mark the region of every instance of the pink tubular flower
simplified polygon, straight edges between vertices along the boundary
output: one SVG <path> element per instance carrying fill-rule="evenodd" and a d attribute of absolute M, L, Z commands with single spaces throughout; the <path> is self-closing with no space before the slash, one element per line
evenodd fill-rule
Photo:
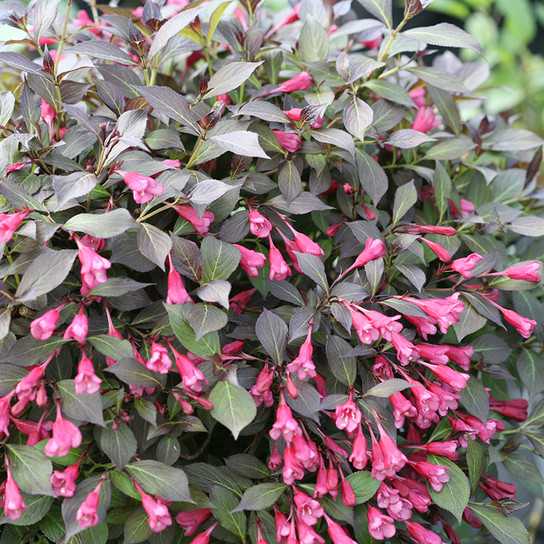
<path fill-rule="evenodd" d="M 414 90 L 409 93 L 416 106 L 419 108 L 424 108 L 426 103 L 425 98 L 425 89 L 422 87 L 419 88 Z"/>
<path fill-rule="evenodd" d="M 416 522 L 406 521 L 405 523 L 409 533 L 415 540 L 417 544 L 443 544 L 442 540 L 437 534 L 430 530 L 426 529 L 420 524 Z"/>
<path fill-rule="evenodd" d="M 151 347 L 151 355 L 150 359 L 146 363 L 146 368 L 159 373 L 163 374 L 167 374 L 171 368 L 172 364 L 171 360 L 168 354 L 168 350 L 163 346 L 154 342 Z"/>
<path fill-rule="evenodd" d="M 266 261 L 266 256 L 259 252 L 245 248 L 245 247 L 238 244 L 231 244 L 234 246 L 241 252 L 242 256 L 240 261 L 240 265 L 247 274 L 251 277 L 258 277 L 259 274 L 258 270 L 264 268 Z"/>
<path fill-rule="evenodd" d="M 312 360 L 313 353 L 313 349 L 311 341 L 312 330 L 312 326 L 310 326 L 307 336 L 300 348 L 298 356 L 293 361 L 287 365 L 287 369 L 291 374 L 296 372 L 299 379 L 303 380 L 308 377 L 312 378 L 316 376 L 315 366 Z"/>
<path fill-rule="evenodd" d="M 408 341 L 405 337 L 400 334 L 396 332 L 392 332 L 391 335 L 391 340 L 390 340 L 397 352 L 397 358 L 402 365 L 408 365 L 411 361 L 415 361 L 419 356 L 419 351 L 417 347 L 412 342 Z"/>
<path fill-rule="evenodd" d="M 325 544 L 325 539 L 316 533 L 314 529 L 303 522 L 303 521 L 299 520 L 297 522 L 297 530 L 300 544 Z M 260 535 L 261 540 L 258 540 L 256 544 L 267 544 L 267 542 L 262 539 L 262 535 Z"/>
<path fill-rule="evenodd" d="M 12 392 L 5 396 L 0 398 L 0 436 L 3 434 L 9 437 L 10 411 L 10 403 L 12 398 L 15 393 L 13 390 Z"/>
<path fill-rule="evenodd" d="M 490 409 L 516 421 L 522 422 L 526 420 L 528 415 L 528 401 L 520 398 L 509 401 L 500 401 L 490 396 Z"/>
<path fill-rule="evenodd" d="M 308 72 L 303 71 L 296 76 L 290 79 L 285 81 L 276 89 L 272 92 L 281 92 L 288 93 L 301 90 L 305 90 L 309 88 L 312 84 L 313 80 Z"/>
<path fill-rule="evenodd" d="M 442 490 L 444 483 L 449 482 L 450 478 L 446 471 L 451 470 L 450 467 L 440 466 L 424 461 L 413 463 L 410 464 L 416 471 L 427 479 L 433 490 L 439 492 Z"/>
<path fill-rule="evenodd" d="M 88 332 L 88 319 L 84 311 L 82 306 L 79 312 L 74 318 L 71 324 L 67 328 L 63 336 L 64 339 L 72 339 L 81 344 L 85 344 L 86 339 Z"/>
<path fill-rule="evenodd" d="M 327 530 L 333 544 L 358 544 L 352 539 L 351 539 L 344 528 L 330 518 L 325 514 L 325 518 L 327 523 L 328 528 Z"/>
<path fill-rule="evenodd" d="M 372 477 L 377 480 L 382 481 L 387 477 L 391 478 L 395 477 L 396 473 L 402 469 L 406 463 L 407 459 L 398 448 L 393 440 L 385 431 L 382 426 L 378 422 L 378 427 L 380 431 L 380 443 L 377 442 L 373 434 L 371 434 L 372 440 L 372 446 L 371 450 L 372 458 Z"/>
<path fill-rule="evenodd" d="M 274 398 L 270 388 L 273 382 L 274 376 L 274 371 L 266 364 L 259 374 L 255 385 L 251 388 L 250 392 L 257 406 L 260 406 L 263 402 L 266 407 L 271 407 L 274 403 Z"/>
<path fill-rule="evenodd" d="M 428 319 L 420 317 L 414 316 L 405 315 L 404 317 L 411 323 L 416 326 L 417 332 L 421 336 L 426 340 L 428 340 L 428 335 L 433 335 L 437 333 L 437 329 L 433 323 Z"/>
<path fill-rule="evenodd" d="M 462 277 L 466 278 L 470 278 L 472 276 L 471 272 L 475 267 L 478 262 L 484 258 L 475 252 L 468 256 L 469 257 L 454 260 L 448 268 L 449 268 L 459 273 Z"/>
<path fill-rule="evenodd" d="M 465 309 L 463 302 L 459 301 L 459 293 L 456 293 L 444 299 L 417 299 L 410 297 L 404 298 L 416 305 L 437 322 L 442 333 L 446 334 L 449 326 L 459 321 L 459 316 Z"/>
<path fill-rule="evenodd" d="M 189 536 L 193 535 L 201 524 L 211 515 L 211 510 L 207 508 L 190 511 L 181 511 L 176 515 L 175 520 L 185 532 L 184 535 Z"/>
<path fill-rule="evenodd" d="M 162 195 L 165 188 L 161 184 L 156 182 L 153 178 L 133 172 L 126 172 L 119 170 L 116 172 L 119 173 L 128 187 L 133 191 L 133 196 L 135 203 L 142 204 L 149 202 L 157 195 Z"/>
<path fill-rule="evenodd" d="M 188 302 L 193 302 L 186 289 L 185 288 L 181 275 L 175 268 L 172 262 L 171 254 L 168 255 L 169 270 L 167 284 L 168 282 L 168 289 L 166 301 L 166 304 L 184 304 Z"/>
<path fill-rule="evenodd" d="M 537 282 L 541 280 L 541 277 L 538 271 L 540 267 L 540 262 L 536 261 L 532 261 L 531 263 L 521 265 L 517 265 L 510 267 L 506 270 L 499 274 L 508 276 L 510 279 L 514 279 Z"/>
<path fill-rule="evenodd" d="M 269 276 L 271 280 L 276 280 L 281 281 L 285 279 L 292 274 L 291 270 L 285 261 L 280 251 L 274 245 L 271 237 L 269 236 L 270 249 L 269 252 L 270 272 Z"/>
<path fill-rule="evenodd" d="M 160 532 L 172 524 L 172 520 L 170 514 L 166 505 L 159 502 L 150 495 L 146 494 L 136 482 L 134 482 L 135 486 L 141 495 L 142 505 L 148 516 L 148 523 L 152 531 L 156 532 Z"/>
<path fill-rule="evenodd" d="M 19 226 L 29 212 L 24 212 L 19 212 L 12 214 L 8 214 L 4 213 L 0 214 L 0 242 L 7 243 L 12 237 L 15 231 Z"/>
<path fill-rule="evenodd" d="M 174 353 L 176 360 L 176 366 L 181 376 L 184 389 L 189 391 L 198 395 L 202 392 L 202 381 L 208 382 L 207 378 L 204 375 L 187 356 L 180 354 L 171 348 Z"/>
<path fill-rule="evenodd" d="M 82 529 L 98 525 L 99 520 L 97 512 L 100 497 L 99 496 L 102 480 L 100 480 L 97 486 L 85 499 L 77 511 L 76 519 Z"/>
<path fill-rule="evenodd" d="M 111 262 L 97 254 L 93 249 L 83 244 L 76 237 L 76 242 L 79 248 L 78 257 L 81 263 L 81 271 L 82 283 L 81 292 L 84 297 L 95 287 L 101 283 L 105 283 L 107 280 L 106 270 L 111 267 Z"/>
<path fill-rule="evenodd" d="M 279 130 L 273 130 L 274 133 L 281 147 L 290 152 L 293 153 L 299 150 L 302 145 L 302 141 L 298 134 L 293 133 L 289 133 Z"/>
<path fill-rule="evenodd" d="M 367 238 L 365 244 L 365 248 L 359 255 L 356 259 L 354 263 L 348 270 L 359 267 L 365 266 L 369 262 L 385 256 L 386 249 L 384 243 L 379 239 Z"/>
<path fill-rule="evenodd" d="M 506 309 L 495 303 L 491 301 L 493 305 L 497 307 L 502 313 L 505 320 L 516 328 L 517 332 L 524 338 L 529 338 L 536 327 L 537 323 L 536 321 L 522 316 L 515 312 L 516 311 Z"/>
<path fill-rule="evenodd" d="M 24 378 L 19 381 L 15 388 L 15 392 L 16 392 L 20 400 L 26 398 L 29 400 L 33 400 L 36 398 L 36 394 L 37 386 L 41 379 L 44 375 L 44 366 L 42 365 L 33 368 Z"/>
<path fill-rule="evenodd" d="M 428 240 L 424 238 L 420 238 L 421 241 L 426 243 L 429 247 L 438 257 L 440 261 L 445 262 L 449 262 L 451 259 L 449 252 L 439 244 Z"/>
<path fill-rule="evenodd" d="M 295 5 L 281 21 L 266 34 L 265 39 L 267 39 L 275 33 L 284 26 L 298 20 L 298 12 L 300 8 L 300 2 Z"/>
<path fill-rule="evenodd" d="M 210 224 L 216 219 L 212 212 L 206 211 L 203 214 L 202 219 L 192 207 L 188 205 L 183 206 L 173 206 L 173 208 L 179 215 L 193 226 L 198 234 L 202 235 L 208 233 Z"/>
<path fill-rule="evenodd" d="M 33 320 L 30 325 L 31 335 L 38 340 L 45 340 L 51 337 L 55 329 L 59 319 L 60 318 L 59 309 L 57 308 L 48 311 L 40 317 Z"/>
<path fill-rule="evenodd" d="M 297 458 L 295 448 L 289 444 L 284 451 L 283 458 L 284 466 L 282 472 L 282 476 L 285 484 L 292 485 L 295 480 L 302 479 L 304 476 L 304 469 L 303 467 Z"/>
<path fill-rule="evenodd" d="M 452 391 L 459 392 L 465 389 L 467 382 L 471 377 L 467 374 L 459 372 L 445 365 L 437 365 L 420 362 L 429 368 L 440 380 L 448 385 Z"/>
<path fill-rule="evenodd" d="M 419 445 L 416 447 L 423 449 L 429 453 L 433 455 L 441 455 L 451 460 L 456 461 L 458 458 L 458 452 L 457 454 L 458 445 L 457 441 L 453 440 L 441 442 L 430 442 L 424 445 Z"/>
<path fill-rule="evenodd" d="M 266 238 L 270 233 L 272 229 L 272 225 L 269 220 L 265 217 L 257 210 L 251 210 L 249 213 L 250 230 L 252 234 L 259 238 Z"/>
<path fill-rule="evenodd" d="M 417 113 L 412 125 L 412 129 L 423 133 L 427 133 L 438 127 L 441 123 L 440 119 L 436 118 L 432 107 L 421 107 Z"/>
<path fill-rule="evenodd" d="M 288 223 L 286 223 L 288 227 L 294 235 L 294 242 L 299 252 L 314 255 L 319 257 L 325 254 L 320 246 L 303 233 L 299 232 L 295 229 Z"/>
<path fill-rule="evenodd" d="M 367 516 L 369 524 L 368 526 L 370 535 L 377 540 L 382 540 L 393 537 L 396 532 L 396 528 L 394 524 L 394 520 L 381 512 L 377 508 L 370 506 L 367 512 Z"/>
<path fill-rule="evenodd" d="M 453 347 L 455 346 L 443 345 L 447 348 L 447 352 L 448 357 L 459 365 L 463 370 L 468 371 L 471 363 L 470 359 L 474 353 L 474 348 L 471 346 Z"/>
<path fill-rule="evenodd" d="M 417 414 L 417 410 L 413 405 L 401 392 L 397 392 L 389 397 L 394 410 L 395 426 L 398 429 L 403 428 L 405 421 L 406 416 L 410 419 L 415 418 Z"/>
<path fill-rule="evenodd" d="M 349 456 L 349 460 L 357 470 L 362 470 L 366 466 L 367 462 L 367 442 L 365 437 L 360 426 L 359 427 L 358 432 L 353 442 L 353 447 L 351 455 Z"/>
<path fill-rule="evenodd" d="M 270 437 L 274 440 L 278 440 L 281 435 L 288 444 L 292 442 L 295 434 L 299 434 L 301 433 L 299 425 L 293 417 L 291 409 L 285 402 L 285 399 L 282 393 L 280 404 L 277 409 L 276 414 L 276 420 L 269 432 Z"/>
<path fill-rule="evenodd" d="M 294 496 L 294 500 L 297 510 L 297 517 L 303 521 L 307 525 L 311 526 L 315 525 L 324 514 L 324 510 L 319 502 L 297 489 Z"/>
<path fill-rule="evenodd" d="M 75 482 L 79 475 L 79 463 L 69 466 L 63 471 L 55 470 L 50 479 L 54 492 L 57 497 L 64 497 L 68 498 L 73 496 L 76 489 L 76 482 Z"/>
<path fill-rule="evenodd" d="M 75 378 L 75 392 L 80 395 L 84 393 L 93 394 L 99 391 L 102 380 L 96 375 L 92 361 L 84 354 L 83 355 L 78 365 L 78 373 Z"/>
<path fill-rule="evenodd" d="M 358 429 L 362 416 L 359 409 L 352 398 L 353 393 L 350 389 L 349 398 L 344 404 L 335 406 L 335 423 L 337 428 L 341 430 L 345 430 L 346 432 L 351 433 Z"/>
<path fill-rule="evenodd" d="M 4 497 L 4 514 L 12 521 L 19 519 L 27 507 L 21 495 L 18 485 L 13 479 L 9 465 L 7 465 L 7 479 L 5 484 Z"/>
<path fill-rule="evenodd" d="M 181 165 L 180 161 L 177 159 L 165 159 L 161 162 L 164 164 L 166 164 L 166 165 L 176 169 L 180 169 Z"/>
<path fill-rule="evenodd" d="M 45 446 L 45 454 L 49 457 L 57 456 L 62 457 L 68 454 L 71 448 L 78 448 L 81 444 L 82 436 L 77 426 L 62 417 L 60 408 L 60 404 L 57 404 L 57 416 L 55 421 L 53 424 L 52 437 Z"/>
<path fill-rule="evenodd" d="M 289 110 L 283 110 L 287 117 L 293 121 L 300 122 L 301 120 L 301 116 L 303 109 L 301 108 L 292 108 Z M 321 128 L 323 121 L 323 117 L 319 117 L 315 122 L 310 125 L 313 128 Z"/>

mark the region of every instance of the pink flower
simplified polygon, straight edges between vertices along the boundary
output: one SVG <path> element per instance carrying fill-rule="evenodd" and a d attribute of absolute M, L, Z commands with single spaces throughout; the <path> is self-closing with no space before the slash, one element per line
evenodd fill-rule
<path fill-rule="evenodd" d="M 502 313 L 505 320 L 516 328 L 517 332 L 524 338 L 529 338 L 536 327 L 537 323 L 536 321 L 522 316 L 515 312 L 516 311 L 506 309 L 493 302 L 492 302 Z"/>
<path fill-rule="evenodd" d="M 457 392 L 462 391 L 466 386 L 467 382 L 471 377 L 467 374 L 459 372 L 445 365 L 437 365 L 420 362 L 428 367 L 439 379 L 450 387 L 452 391 Z"/>
<path fill-rule="evenodd" d="M 434 532 L 430 530 L 426 529 L 419 523 L 410 521 L 406 521 L 406 526 L 410 534 L 415 540 L 417 544 L 443 544 L 442 539 Z"/>
<path fill-rule="evenodd" d="M 372 439 L 372 446 L 371 450 L 372 458 L 372 477 L 377 480 L 382 481 L 387 477 L 391 478 L 395 477 L 396 473 L 402 469 L 407 462 L 407 458 L 400 451 L 391 437 L 384 431 L 382 426 L 378 422 L 378 427 L 380 431 L 380 442 L 377 442 L 373 434 L 371 435 Z"/>
<path fill-rule="evenodd" d="M 285 113 L 287 117 L 293 121 L 300 122 L 301 118 L 302 108 L 292 108 L 289 110 L 284 110 L 283 113 Z M 321 128 L 324 118 L 320 116 L 314 123 L 310 124 L 311 127 L 317 129 Z"/>
<path fill-rule="evenodd" d="M 429 247 L 438 257 L 440 261 L 445 262 L 449 262 L 451 259 L 449 252 L 439 244 L 428 240 L 424 238 L 420 238 L 421 241 L 426 243 Z"/>
<path fill-rule="evenodd" d="M 211 510 L 207 508 L 202 509 L 198 509 L 193 511 L 181 511 L 176 515 L 175 520 L 185 532 L 184 535 L 186 536 L 190 536 L 195 533 L 198 528 L 211 514 Z"/>
<path fill-rule="evenodd" d="M 30 325 L 31 335 L 38 340 L 45 340 L 51 337 L 55 329 L 60 317 L 59 308 L 48 311 L 40 317 L 33 320 Z"/>
<path fill-rule="evenodd" d="M 290 79 L 283 82 L 278 88 L 273 91 L 274 92 L 280 91 L 281 92 L 288 93 L 301 90 L 305 90 L 309 88 L 312 84 L 313 80 L 309 73 L 303 71 L 296 76 Z"/>
<path fill-rule="evenodd" d="M 379 239 L 367 238 L 365 244 L 365 248 L 359 255 L 356 259 L 354 263 L 348 270 L 359 267 L 365 266 L 369 262 L 381 258 L 385 256 L 386 250 L 384 243 Z"/>
<path fill-rule="evenodd" d="M 325 539 L 316 533 L 314 529 L 303 522 L 299 519 L 296 526 L 298 534 L 300 544 L 325 544 Z M 267 542 L 262 539 L 258 540 L 256 544 L 267 544 Z"/>
<path fill-rule="evenodd" d="M 265 39 L 267 39 L 275 33 L 284 26 L 298 20 L 298 12 L 300 8 L 300 2 L 295 5 L 281 21 L 266 34 Z M 284 91 L 287 92 L 289 91 Z"/>
<path fill-rule="evenodd" d="M 55 117 L 56 113 L 52 106 L 46 102 L 43 98 L 41 98 L 40 115 L 44 122 L 50 127 Z"/>
<path fill-rule="evenodd" d="M 179 215 L 193 226 L 198 234 L 202 235 L 208 233 L 210 224 L 214 221 L 215 217 L 213 213 L 206 210 L 201 218 L 191 206 L 186 205 L 184 206 L 173 206 L 173 207 Z"/>
<path fill-rule="evenodd" d="M 91 248 L 83 244 L 76 238 L 76 242 L 79 248 L 78 257 L 81 263 L 81 271 L 82 283 L 81 292 L 84 297 L 95 287 L 101 283 L 105 283 L 107 280 L 106 270 L 111 267 L 110 261 L 100 256 Z"/>
<path fill-rule="evenodd" d="M 181 165 L 180 160 L 176 159 L 165 159 L 161 162 L 164 164 L 166 164 L 166 165 L 176 169 L 180 169 Z"/>
<path fill-rule="evenodd" d="M 172 262 L 171 254 L 168 255 L 169 268 L 168 281 L 167 279 L 168 289 L 166 301 L 166 304 L 184 304 L 188 302 L 193 302 L 184 285 L 183 280 L 179 272 L 175 268 Z"/>
<path fill-rule="evenodd" d="M 293 233 L 295 238 L 294 242 L 299 252 L 314 255 L 319 257 L 325 254 L 320 246 L 303 233 L 297 231 L 288 223 L 286 223 L 288 227 Z"/>
<path fill-rule="evenodd" d="M 392 332 L 390 341 L 397 352 L 397 358 L 402 365 L 408 365 L 412 361 L 416 360 L 419 356 L 419 351 L 417 347 L 403 336 L 396 332 Z"/>
<path fill-rule="evenodd" d="M 8 174 L 12 172 L 17 171 L 21 169 L 25 166 L 29 164 L 31 164 L 31 162 L 20 162 L 16 163 L 13 163 L 7 166 L 7 172 Z"/>
<path fill-rule="evenodd" d="M 80 344 L 85 344 L 86 339 L 88 332 L 88 319 L 84 311 L 82 306 L 79 312 L 74 318 L 71 324 L 67 328 L 63 336 L 64 339 L 73 339 Z"/>
<path fill-rule="evenodd" d="M 450 359 L 458 364 L 463 370 L 468 371 L 470 368 L 471 361 L 470 360 L 474 353 L 474 348 L 471 346 L 453 347 L 455 346 L 444 345 L 447 349 L 447 354 Z"/>
<path fill-rule="evenodd" d="M 335 406 L 335 422 L 337 429 L 344 430 L 348 433 L 354 432 L 359 426 L 362 416 L 359 409 L 352 399 L 352 392 L 350 389 L 349 399 L 343 404 Z"/>
<path fill-rule="evenodd" d="M 232 244 L 241 252 L 242 256 L 240 261 L 240 265 L 247 274 L 251 277 L 258 277 L 259 275 L 258 270 L 264 268 L 266 261 L 266 257 L 264 254 L 246 248 L 238 244 Z"/>
<path fill-rule="evenodd" d="M 45 446 L 45 454 L 50 457 L 57 456 L 62 457 L 68 454 L 71 448 L 76 448 L 80 446 L 82 440 L 82 436 L 77 426 L 62 417 L 60 408 L 60 404 L 57 404 L 57 416 L 55 421 L 53 424 L 52 437 Z"/>
<path fill-rule="evenodd" d="M 269 220 L 265 217 L 257 210 L 251 210 L 249 213 L 250 230 L 252 234 L 259 238 L 266 238 L 270 233 L 272 229 L 272 225 Z"/>
<path fill-rule="evenodd" d="M 99 494 L 102 483 L 101 479 L 97 486 L 86 498 L 80 506 L 76 514 L 76 519 L 82 529 L 86 528 L 96 526 L 99 521 L 97 510 L 99 503 Z"/>
<path fill-rule="evenodd" d="M 274 133 L 281 147 L 288 151 L 293 153 L 299 150 L 302 145 L 302 141 L 298 134 L 293 133 L 289 133 L 279 130 L 273 130 Z"/>
<path fill-rule="evenodd" d="M 302 466 L 311 472 L 315 472 L 319 468 L 321 459 L 315 443 L 311 440 L 306 440 L 302 435 L 295 435 L 293 438 L 293 447 L 295 451 L 295 455 Z"/>
<path fill-rule="evenodd" d="M 119 173 L 128 187 L 133 191 L 133 196 L 135 203 L 142 204 L 149 202 L 157 195 L 162 195 L 165 188 L 161 184 L 156 182 L 153 178 L 133 172 L 126 172 L 119 170 L 116 172 Z"/>
<path fill-rule="evenodd" d="M 79 463 L 69 466 L 63 471 L 55 470 L 50 479 L 54 492 L 57 497 L 66 497 L 68 498 L 73 496 L 76 489 L 76 482 L 75 482 L 79 475 Z"/>
<path fill-rule="evenodd" d="M 474 204 L 471 202 L 465 199 L 460 199 L 461 211 L 461 215 L 464 216 L 468 216 L 473 212 L 474 212 L 476 208 Z"/>
<path fill-rule="evenodd" d="M 357 470 L 363 470 L 367 463 L 367 442 L 365 437 L 360 427 L 359 428 L 358 432 L 353 442 L 353 447 L 351 455 L 349 456 L 349 460 Z"/>
<path fill-rule="evenodd" d="M 491 397 L 490 400 L 490 409 L 516 421 L 522 422 L 526 420 L 528 415 L 528 402 L 524 399 L 515 399 L 511 401 L 499 401 Z"/>
<path fill-rule="evenodd" d="M 16 392 L 12 392 L 5 396 L 0 398 L 0 436 L 3 432 L 4 435 L 9 436 L 10 412 L 10 405 L 11 399 Z"/>
<path fill-rule="evenodd" d="M 312 378 L 316 375 L 315 366 L 312 360 L 313 353 L 313 349 L 311 341 L 312 327 L 310 325 L 307 337 L 304 342 L 300 347 L 298 356 L 293 361 L 287 365 L 287 368 L 290 373 L 297 373 L 299 380 L 303 380 L 308 377 Z"/>
<path fill-rule="evenodd" d="M 135 485 L 141 495 L 142 501 L 142 505 L 148 516 L 148 523 L 153 532 L 160 532 L 172 524 L 172 520 L 170 514 L 166 505 L 159 502 L 151 496 L 145 493 L 140 486 L 135 483 Z"/>
<path fill-rule="evenodd" d="M 425 96 L 425 89 L 422 87 L 419 88 L 414 90 L 409 93 L 416 106 L 419 108 L 425 107 L 426 103 Z"/>
<path fill-rule="evenodd" d="M 276 420 L 269 432 L 270 437 L 274 440 L 278 440 L 281 435 L 287 443 L 291 443 L 295 434 L 299 434 L 301 433 L 299 425 L 293 417 L 291 409 L 285 402 L 285 400 L 282 393 L 280 405 L 278 407 L 276 413 Z"/>
<path fill-rule="evenodd" d="M 458 455 L 457 451 L 458 447 L 458 443 L 454 440 L 448 440 L 450 441 L 438 442 L 430 442 L 424 445 L 418 446 L 433 455 L 441 455 L 455 461 L 458 459 Z"/>
<path fill-rule="evenodd" d="M 326 514 L 325 517 L 328 527 L 327 531 L 333 543 L 334 544 L 357 544 L 357 542 L 351 539 L 344 528 L 330 518 Z"/>
<path fill-rule="evenodd" d="M 27 506 L 23 500 L 18 486 L 12 477 L 11 471 L 8 464 L 7 468 L 7 479 L 5 484 L 4 497 L 4 514 L 12 521 L 19 519 L 23 513 L 24 510 L 27 510 Z"/>
<path fill-rule="evenodd" d="M 102 380 L 96 375 L 92 361 L 83 354 L 78 366 L 78 373 L 75 378 L 75 389 L 77 394 L 81 394 L 85 393 L 89 394 L 93 394 L 99 391 Z"/>
<path fill-rule="evenodd" d="M 96 237 L 90 235 L 86 235 L 81 238 L 80 243 L 85 246 L 95 251 L 102 251 L 105 247 L 105 239 Z"/>
<path fill-rule="evenodd" d="M 532 261 L 531 263 L 512 266 L 500 274 L 505 275 L 512 279 L 531 281 L 535 282 L 541 280 L 541 276 L 537 272 L 540 267 L 540 262 L 536 261 Z"/>
<path fill-rule="evenodd" d="M 413 405 L 401 392 L 397 392 L 389 397 L 394 410 L 395 427 L 399 429 L 403 427 L 405 422 L 405 418 L 411 419 L 415 418 L 417 414 L 417 410 Z"/>
<path fill-rule="evenodd" d="M 271 237 L 269 236 L 270 249 L 269 252 L 270 272 L 269 276 L 271 280 L 276 280 L 281 281 L 285 279 L 292 274 L 291 270 L 285 261 L 281 253 L 274 245 Z"/>
<path fill-rule="evenodd" d="M 475 267 L 478 262 L 484 258 L 475 252 L 468 256 L 469 257 L 454 260 L 448 268 L 449 268 L 459 273 L 462 277 L 466 278 L 470 278 L 472 275 L 472 271 Z"/>
<path fill-rule="evenodd" d="M 415 462 L 410 464 L 416 471 L 427 479 L 433 490 L 439 492 L 442 490 L 444 483 L 449 482 L 450 478 L 446 471 L 451 469 L 448 467 L 436 465 L 425 461 Z"/>
<path fill-rule="evenodd" d="M 456 293 L 444 299 L 417 299 L 409 297 L 404 298 L 413 303 L 423 310 L 428 315 L 436 321 L 439 326 L 442 333 L 446 334 L 449 326 L 459 321 L 459 314 L 463 312 L 465 307 L 462 301 L 458 301 L 459 293 Z"/>
<path fill-rule="evenodd" d="M 0 242 L 7 243 L 12 237 L 15 231 L 28 214 L 30 212 L 19 212 L 12 214 L 0 213 Z"/>
<path fill-rule="evenodd" d="M 414 121 L 412 125 L 412 129 L 420 132 L 427 133 L 434 129 L 438 127 L 441 123 L 440 119 L 436 118 L 432 107 L 421 107 L 417 113 Z"/>
<path fill-rule="evenodd" d="M 323 515 L 324 511 L 319 502 L 297 489 L 294 496 L 294 500 L 297 510 L 297 518 L 301 519 L 307 525 L 314 526 Z"/>
<path fill-rule="evenodd" d="M 204 375 L 187 356 L 179 354 L 179 353 L 172 349 L 176 358 L 176 365 L 182 379 L 183 388 L 198 395 L 202 392 L 202 381 L 209 382 Z"/>
<path fill-rule="evenodd" d="M 274 376 L 274 371 L 266 364 L 259 374 L 255 385 L 251 388 L 250 392 L 255 402 L 256 406 L 260 406 L 263 402 L 266 407 L 271 407 L 274 403 L 274 398 L 270 388 L 273 382 Z"/>
<path fill-rule="evenodd" d="M 403 228 L 403 231 L 408 232 L 412 234 L 437 234 L 447 236 L 455 236 L 456 232 L 455 228 L 451 227 L 436 226 L 430 225 L 425 225 L 411 224 Z"/>
<path fill-rule="evenodd" d="M 340 489 L 342 500 L 346 506 L 350 507 L 354 507 L 357 503 L 357 499 L 352 486 L 349 481 L 344 478 L 343 473 L 342 473 L 342 482 L 340 486 Z"/>
<path fill-rule="evenodd" d="M 404 317 L 411 323 L 416 326 L 417 332 L 421 336 L 426 340 L 428 340 L 428 335 L 433 335 L 437 333 L 437 329 L 432 322 L 428 319 L 420 317 L 414 316 L 405 315 Z"/>
<path fill-rule="evenodd" d="M 393 537 L 396 532 L 396 528 L 394 524 L 394 520 L 381 512 L 376 507 L 369 506 L 367 513 L 369 533 L 374 539 L 381 540 L 387 539 Z"/>
<path fill-rule="evenodd" d="M 169 358 L 168 351 L 165 347 L 157 343 L 153 342 L 151 348 L 151 355 L 150 359 L 146 363 L 146 367 L 151 370 L 163 374 L 167 374 L 170 369 L 172 365 L 171 359 Z"/>

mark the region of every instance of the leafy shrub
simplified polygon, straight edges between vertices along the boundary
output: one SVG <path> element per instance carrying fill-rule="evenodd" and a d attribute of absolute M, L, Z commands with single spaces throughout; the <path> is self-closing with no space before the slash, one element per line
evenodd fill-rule
<path fill-rule="evenodd" d="M 528 533 L 512 512 L 521 507 L 502 467 L 518 480 L 538 481 L 538 471 L 526 447 L 543 455 L 542 311 L 539 261 L 543 246 L 544 227 L 535 178 L 541 159 L 540 138 L 501 119 L 461 120 L 458 103 L 471 100 L 486 71 L 483 61 L 463 64 L 450 53 L 434 56 L 432 46 L 481 48 L 473 37 L 447 23 L 401 32 L 405 22 L 423 9 L 419 0 L 407 1 L 404 20 L 394 25 L 387 0 L 360 0 L 370 18 L 355 20 L 347 0 L 334 5 L 308 0 L 275 17 L 253 2 L 237 6 L 147 2 L 138 12 L 104 6 L 96 24 L 81 13 L 77 21 L 57 15 L 57 1 L 40 0 L 29 9 L 14 0 L 2 3 L 4 19 L 27 32 L 28 55 L 3 51 L 3 83 L 12 87 L 1 95 L 0 191 L 4 200 L 0 224 L 3 247 L 0 367 L 0 426 L 4 445 L 2 542 L 177 542 L 332 543 L 469 541 L 475 529 L 509 543 L 528 543 Z"/>

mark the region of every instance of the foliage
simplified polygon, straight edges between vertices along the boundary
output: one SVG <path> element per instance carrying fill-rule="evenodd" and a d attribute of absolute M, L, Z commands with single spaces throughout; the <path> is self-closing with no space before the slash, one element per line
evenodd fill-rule
<path fill-rule="evenodd" d="M 0 431 L 3 435 L 3 542 L 233 542 L 274 543 L 461 542 L 477 530 L 509 543 L 528 543 L 528 533 L 514 514 L 516 485 L 497 479 L 507 471 L 515 480 L 538 481 L 538 471 L 526 448 L 544 456 L 541 275 L 544 223 L 535 177 L 542 159 L 541 139 L 501 118 L 460 119 L 458 102 L 472 99 L 487 73 L 483 59 L 464 64 L 450 53 L 436 54 L 435 46 L 481 50 L 478 40 L 448 23 L 402 30 L 424 7 L 419 0 L 407 0 L 404 20 L 393 22 L 389 0 L 360 0 L 370 17 L 356 20 L 347 0 L 334 5 L 308 0 L 277 16 L 255 3 L 151 2 L 136 11 L 102 6 L 99 20 L 63 18 L 53 0 L 39 0 L 30 6 L 9 0 L 0 6 L 4 19 L 27 33 L 28 54 L 2 52 L 4 92 L 0 95 L 1 240 L 3 245 L 0 329 Z"/>

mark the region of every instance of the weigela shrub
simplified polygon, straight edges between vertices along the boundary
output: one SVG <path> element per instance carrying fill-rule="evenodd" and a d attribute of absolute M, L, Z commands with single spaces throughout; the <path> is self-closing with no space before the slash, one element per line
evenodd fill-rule
<path fill-rule="evenodd" d="M 24 53 L 3 49 L 0 154 L 2 208 L 0 231 L 3 247 L 0 328 L 0 430 L 2 434 L 2 541 L 19 542 L 283 543 L 466 542 L 478 531 L 509 543 L 528 543 L 528 534 L 513 511 L 521 507 L 511 480 L 537 482 L 540 477 L 530 451 L 544 455 L 542 332 L 540 257 L 543 250 L 542 192 L 536 190 L 542 140 L 530 132 L 509 128 L 509 118 L 467 118 L 464 108 L 484 99 L 477 89 L 487 76 L 485 60 L 464 64 L 449 51 L 438 53 L 434 46 L 479 49 L 477 39 L 446 23 L 402 31 L 423 6 L 419 0 L 407 0 L 404 20 L 392 21 L 390 0 L 359 0 L 367 15 L 358 19 L 347 0 L 335 4 L 306 0 L 276 15 L 252 0 L 235 3 L 148 2 L 136 11 L 103 6 L 96 21 L 81 12 L 76 21 L 57 13 L 58 0 L 39 0 L 29 6 L 10 0 L 2 3 L 3 20 L 25 32 Z"/>

